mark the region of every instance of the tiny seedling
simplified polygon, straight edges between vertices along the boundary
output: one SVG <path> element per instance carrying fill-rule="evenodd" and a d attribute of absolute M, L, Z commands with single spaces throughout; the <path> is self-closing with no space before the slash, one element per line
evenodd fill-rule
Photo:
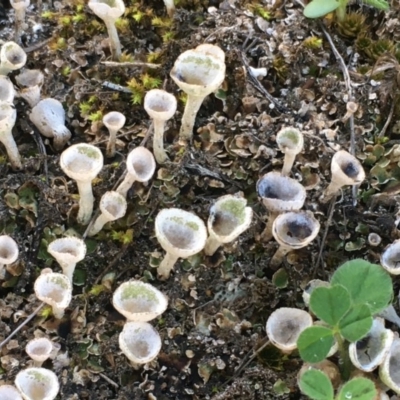
<path fill-rule="evenodd" d="M 385 309 L 390 304 L 393 295 L 392 282 L 388 273 L 380 266 L 360 259 L 356 259 L 345 263 L 336 270 L 332 277 L 329 287 L 318 287 L 313 290 L 310 297 L 310 310 L 322 321 L 323 325 L 315 325 L 304 330 L 298 338 L 297 344 L 300 356 L 307 363 L 317 363 L 325 360 L 336 339 L 338 346 L 340 360 L 338 364 L 344 384 L 335 398 L 332 383 L 324 373 L 318 370 L 309 370 L 302 375 L 299 382 L 300 390 L 312 399 L 319 400 L 335 400 L 349 399 L 358 400 L 373 400 L 377 394 L 373 382 L 365 378 L 357 378 L 349 380 L 353 368 L 349 355 L 348 349 L 349 343 L 356 342 L 365 337 L 372 327 L 373 316 Z"/>
<path fill-rule="evenodd" d="M 309 3 L 308 3 L 304 9 L 304 15 L 308 18 L 317 18 L 322 17 L 336 10 L 336 15 L 339 21 L 343 21 L 346 17 L 346 7 L 350 0 L 313 0 Z M 380 10 L 388 11 L 389 7 L 389 3 L 385 0 L 364 0 L 363 3 L 374 7 Z"/>

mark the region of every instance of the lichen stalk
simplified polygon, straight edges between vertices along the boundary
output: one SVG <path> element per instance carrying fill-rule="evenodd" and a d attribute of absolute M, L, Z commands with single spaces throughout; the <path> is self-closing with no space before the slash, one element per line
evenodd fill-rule
<path fill-rule="evenodd" d="M 328 186 L 325 190 L 323 194 L 320 199 L 322 203 L 326 203 L 339 193 L 339 192 L 343 185 L 333 180 L 332 180 Z"/>
<path fill-rule="evenodd" d="M 110 158 L 114 157 L 115 153 L 116 144 L 116 140 L 117 130 L 111 129 L 109 129 L 109 133 L 110 135 L 109 140 L 107 144 L 106 155 L 109 159 Z"/>
<path fill-rule="evenodd" d="M 70 281 L 72 283 L 74 271 L 76 266 L 76 263 L 60 263 L 60 265 L 63 271 L 63 273 Z"/>
<path fill-rule="evenodd" d="M 53 304 L 52 306 L 52 310 L 53 314 L 56 319 L 60 319 L 64 316 L 65 312 L 65 309 L 63 308 L 58 307 L 58 306 Z"/>
<path fill-rule="evenodd" d="M 180 138 L 184 140 L 191 140 L 193 136 L 193 129 L 196 117 L 199 110 L 203 102 L 205 97 L 200 97 L 189 95 L 188 94 L 187 101 L 182 119 L 180 131 Z"/>
<path fill-rule="evenodd" d="M 204 253 L 208 256 L 212 256 L 222 244 L 218 239 L 213 233 L 210 233 L 207 239 L 204 249 Z"/>
<path fill-rule="evenodd" d="M 154 129 L 153 146 L 153 153 L 157 163 L 161 164 L 165 163 L 168 159 L 167 153 L 165 152 L 164 145 L 164 133 L 165 121 L 157 120 L 155 119 L 153 122 Z"/>
<path fill-rule="evenodd" d="M 296 154 L 295 154 L 291 152 L 286 152 L 285 155 L 284 159 L 284 163 L 281 174 L 283 175 L 281 176 L 286 176 L 290 175 L 291 170 L 293 166 L 295 160 Z"/>
<path fill-rule="evenodd" d="M 14 39 L 16 43 L 20 42 L 20 38 L 22 34 L 25 21 L 26 10 L 25 8 L 21 8 L 19 9 L 15 9 L 15 28 Z"/>
<path fill-rule="evenodd" d="M 121 55 L 121 46 L 117 30 L 115 25 L 115 21 L 104 20 L 108 32 L 110 43 L 110 48 L 113 60 L 117 61 L 120 59 Z"/>
<path fill-rule="evenodd" d="M 77 218 L 78 223 L 85 225 L 89 223 L 93 210 L 94 198 L 92 190 L 92 186 L 91 181 L 87 182 L 88 181 L 77 181 L 78 191 L 80 196 L 79 205 L 79 210 Z"/>
<path fill-rule="evenodd" d="M 272 231 L 273 229 L 273 224 L 279 213 L 273 212 L 269 212 L 268 218 L 266 226 L 264 230 L 261 234 L 261 238 L 260 236 L 261 241 L 266 242 L 270 241 L 273 237 Z"/>
<path fill-rule="evenodd" d="M 5 146 L 11 166 L 14 170 L 18 170 L 22 169 L 22 166 L 20 154 L 17 147 L 16 143 L 12 135 L 11 131 L 7 132 L 4 132 L 0 134 L 0 142 Z"/>
<path fill-rule="evenodd" d="M 129 190 L 132 186 L 136 179 L 130 174 L 127 171 L 125 178 L 117 188 L 116 191 L 117 192 L 126 198 Z"/>
<path fill-rule="evenodd" d="M 284 259 L 284 258 L 292 249 L 291 247 L 287 246 L 280 245 L 273 256 L 270 261 L 270 268 L 275 269 L 281 265 Z"/>
<path fill-rule="evenodd" d="M 157 273 L 159 277 L 161 280 L 165 280 L 169 278 L 170 274 L 170 273 L 173 269 L 179 257 L 167 252 L 164 257 L 164 258 L 157 269 Z"/>
<path fill-rule="evenodd" d="M 97 233 L 101 231 L 105 224 L 109 222 L 110 220 L 106 215 L 102 214 L 100 214 L 95 221 L 89 231 L 88 234 L 89 237 L 96 235 Z"/>

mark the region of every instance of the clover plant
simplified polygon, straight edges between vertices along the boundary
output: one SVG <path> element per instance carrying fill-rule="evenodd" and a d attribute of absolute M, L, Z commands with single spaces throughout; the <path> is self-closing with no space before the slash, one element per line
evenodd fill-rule
<path fill-rule="evenodd" d="M 328 377 L 321 371 L 314 369 L 306 371 L 301 377 L 299 383 L 301 391 L 312 399 L 319 400 L 343 400 L 347 399 L 360 400 L 372 400 L 376 395 L 376 390 L 373 382 L 365 378 L 356 378 L 349 380 L 353 367 L 348 352 L 349 343 L 358 341 L 367 335 L 372 326 L 373 316 L 385 309 L 390 303 L 393 295 L 392 282 L 388 273 L 380 266 L 360 259 L 356 259 L 345 263 L 336 270 L 331 279 L 329 287 L 317 287 L 311 292 L 309 308 L 322 321 L 323 325 L 315 325 L 304 330 L 298 338 L 297 344 L 300 356 L 307 363 L 317 363 L 323 361 L 327 356 L 336 339 L 338 346 L 340 359 L 338 364 L 344 384 L 335 398 L 333 387 Z"/>
<path fill-rule="evenodd" d="M 318 18 L 323 16 L 336 10 L 336 14 L 339 21 L 343 21 L 346 16 L 346 8 L 349 0 L 313 0 L 309 3 L 308 3 L 304 9 L 304 15 L 308 18 Z M 374 7 L 380 10 L 388 11 L 389 7 L 389 3 L 385 0 L 364 0 L 363 3 Z"/>

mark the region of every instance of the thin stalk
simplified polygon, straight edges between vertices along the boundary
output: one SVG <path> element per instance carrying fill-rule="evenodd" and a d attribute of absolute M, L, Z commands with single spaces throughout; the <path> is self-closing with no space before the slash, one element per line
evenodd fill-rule
<path fill-rule="evenodd" d="M 287 176 L 289 175 L 292 168 L 295 160 L 296 154 L 291 152 L 286 152 L 285 155 L 284 159 L 284 163 L 281 174 L 283 175 L 281 176 Z"/>
<path fill-rule="evenodd" d="M 323 194 L 320 199 L 320 200 L 322 203 L 326 203 L 339 193 L 340 189 L 344 186 L 340 183 L 335 181 L 331 181 L 327 188 L 325 190 Z"/>
<path fill-rule="evenodd" d="M 292 249 L 291 247 L 287 246 L 280 245 L 271 259 L 269 265 L 271 269 L 275 269 L 283 263 L 284 258 Z"/>
<path fill-rule="evenodd" d="M 126 198 L 129 190 L 135 181 L 136 180 L 132 175 L 127 172 L 125 178 L 117 188 L 116 191 L 117 192 Z"/>
<path fill-rule="evenodd" d="M 273 225 L 273 223 L 279 214 L 279 213 L 270 211 L 268 217 L 267 225 L 266 226 L 264 230 L 261 234 L 261 241 L 266 242 L 270 241 L 273 237 L 272 231 Z"/>
<path fill-rule="evenodd" d="M 164 132 L 165 122 L 164 120 L 154 119 L 153 121 L 154 127 L 153 146 L 153 150 L 154 156 L 156 160 L 159 164 L 161 164 L 165 163 L 168 159 L 167 153 L 165 152 L 164 145 Z"/>
<path fill-rule="evenodd" d="M 121 55 L 121 46 L 117 30 L 115 25 L 115 21 L 108 20 L 104 20 L 105 24 L 107 28 L 108 33 L 110 42 L 110 48 L 113 60 L 117 61 L 120 59 Z"/>
<path fill-rule="evenodd" d="M 212 256 L 222 244 L 216 236 L 212 233 L 211 232 L 207 239 L 204 249 L 204 253 L 209 256 Z"/>
<path fill-rule="evenodd" d="M 63 274 L 68 277 L 68 278 L 71 282 L 72 283 L 74 271 L 76 266 L 76 263 L 72 263 L 68 264 L 64 263 L 62 264 L 60 264 L 63 271 Z"/>
<path fill-rule="evenodd" d="M 107 144 L 106 155 L 109 159 L 110 158 L 114 157 L 115 153 L 116 140 L 117 130 L 113 129 L 109 129 L 109 133 L 110 135 L 109 140 Z"/>
<path fill-rule="evenodd" d="M 347 0 L 340 0 L 338 8 L 336 10 L 336 15 L 338 20 L 342 22 L 345 20 L 346 16 L 346 12 Z"/>
<path fill-rule="evenodd" d="M 165 280 L 169 278 L 171 272 L 179 257 L 167 252 L 164 257 L 164 258 L 157 269 L 157 271 L 158 275 L 161 280 Z"/>
<path fill-rule="evenodd" d="M 14 139 L 12 135 L 11 131 L 7 132 L 3 132 L 0 136 L 0 142 L 5 146 L 8 156 L 11 165 L 14 170 L 18 170 L 22 169 L 21 157 Z"/>
<path fill-rule="evenodd" d="M 339 363 L 339 367 L 341 375 L 343 382 L 344 382 L 348 381 L 351 373 L 352 368 L 352 364 L 349 355 L 349 346 L 348 342 L 343 339 L 340 334 L 341 333 L 337 333 L 334 335 L 338 345 L 338 349 L 340 358 Z"/>
<path fill-rule="evenodd" d="M 78 191 L 80 196 L 79 205 L 79 210 L 77 218 L 79 224 L 85 225 L 89 223 L 93 210 L 94 198 L 92 190 L 92 186 L 91 181 L 77 181 Z"/>
<path fill-rule="evenodd" d="M 23 28 L 25 21 L 26 8 L 21 8 L 19 9 L 15 9 L 15 31 L 14 38 L 15 42 L 19 43 L 20 42 L 20 38 L 23 31 Z"/>
<path fill-rule="evenodd" d="M 196 117 L 199 110 L 203 102 L 205 97 L 199 97 L 188 95 L 187 101 L 182 119 L 180 131 L 180 138 L 184 140 L 191 140 L 193 136 L 193 129 Z"/>
<path fill-rule="evenodd" d="M 88 233 L 88 237 L 93 236 L 102 230 L 103 226 L 108 222 L 110 221 L 108 217 L 107 218 L 104 214 L 100 214 L 93 224 Z"/>
<path fill-rule="evenodd" d="M 68 141 L 71 137 L 71 132 L 64 126 L 59 126 L 58 128 L 54 129 L 53 146 L 56 151 L 60 151 L 64 148 Z"/>

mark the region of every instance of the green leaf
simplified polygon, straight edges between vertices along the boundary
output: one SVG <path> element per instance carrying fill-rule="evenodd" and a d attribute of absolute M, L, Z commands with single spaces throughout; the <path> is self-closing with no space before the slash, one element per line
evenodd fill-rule
<path fill-rule="evenodd" d="M 299 381 L 299 386 L 302 393 L 309 397 L 313 400 L 333 400 L 334 392 L 332 384 L 328 376 L 321 371 L 316 369 L 310 369 L 302 374 Z"/>
<path fill-rule="evenodd" d="M 325 327 L 319 326 L 313 326 L 304 330 L 299 336 L 297 343 L 298 349 L 301 357 L 304 361 L 312 363 L 316 363 L 321 361 L 325 359 L 329 352 L 333 344 L 334 340 L 333 333 L 331 329 Z"/>
<path fill-rule="evenodd" d="M 323 16 L 335 10 L 339 7 L 339 1 L 335 0 L 314 0 L 305 6 L 303 13 L 305 17 L 310 18 L 318 18 Z"/>
<path fill-rule="evenodd" d="M 340 334 L 347 340 L 351 342 L 355 342 L 367 335 L 372 326 L 373 319 L 370 311 L 367 305 L 357 305 L 350 310 L 339 322 L 339 326 Z"/>
<path fill-rule="evenodd" d="M 332 285 L 342 285 L 347 289 L 354 305 L 365 304 L 369 306 L 372 316 L 386 308 L 389 304 L 392 298 L 393 294 L 392 282 L 389 274 L 379 265 L 373 264 L 361 259 L 356 259 L 345 263 L 336 270 L 332 277 L 331 282 Z"/>
<path fill-rule="evenodd" d="M 350 294 L 348 292 L 346 288 L 340 285 L 335 285 L 331 287 L 317 287 L 312 291 L 310 299 L 310 309 L 317 317 L 331 326 L 336 326 L 340 319 L 349 311 L 351 304 Z"/>
<path fill-rule="evenodd" d="M 355 378 L 349 381 L 343 385 L 338 395 L 337 400 L 349 400 L 347 399 L 356 400 L 370 400 L 374 399 L 377 393 L 374 383 L 369 379 L 360 377 L 361 378 Z"/>
<path fill-rule="evenodd" d="M 389 10 L 389 3 L 384 0 L 364 0 L 363 2 L 380 10 L 384 10 L 385 11 Z"/>

